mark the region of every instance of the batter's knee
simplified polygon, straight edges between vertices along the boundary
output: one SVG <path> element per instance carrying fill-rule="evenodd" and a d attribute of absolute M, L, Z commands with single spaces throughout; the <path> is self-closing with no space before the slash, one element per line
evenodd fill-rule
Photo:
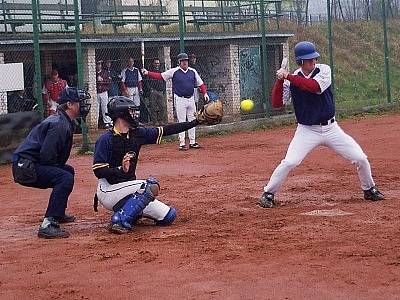
<path fill-rule="evenodd" d="M 176 218 L 177 212 L 175 208 L 171 207 L 170 208 L 166 216 L 162 220 L 156 221 L 156 225 L 164 226 L 171 225 L 174 221 Z"/>
<path fill-rule="evenodd" d="M 281 161 L 281 166 L 284 168 L 289 170 L 289 171 L 297 167 L 301 162 L 302 161 L 298 161 L 285 159 Z"/>

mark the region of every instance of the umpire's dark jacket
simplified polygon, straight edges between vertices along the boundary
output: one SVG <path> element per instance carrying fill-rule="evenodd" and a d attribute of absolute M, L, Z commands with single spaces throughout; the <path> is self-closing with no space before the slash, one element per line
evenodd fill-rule
<path fill-rule="evenodd" d="M 67 114 L 62 110 L 58 110 L 56 114 L 49 117 L 32 129 L 30 133 L 14 153 L 13 158 L 13 162 L 17 161 L 21 157 L 26 158 L 42 165 L 64 166 L 70 155 L 72 144 L 74 128 L 74 124 Z"/>

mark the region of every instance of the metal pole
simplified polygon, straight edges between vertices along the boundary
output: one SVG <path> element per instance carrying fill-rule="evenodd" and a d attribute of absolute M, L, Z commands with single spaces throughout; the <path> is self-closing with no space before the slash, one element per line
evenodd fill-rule
<path fill-rule="evenodd" d="M 42 121 L 44 117 L 44 112 L 42 94 L 41 70 L 40 50 L 39 41 L 38 15 L 37 4 L 37 0 L 32 0 L 32 16 L 33 32 L 34 52 L 34 56 L 35 78 L 35 90 L 34 88 L 35 96 L 36 100 L 37 98 L 37 103 L 39 111 L 39 116 Z"/>
<path fill-rule="evenodd" d="M 184 20 L 183 16 L 184 12 L 184 0 L 178 0 L 178 4 L 179 22 L 179 26 L 180 44 L 179 42 L 180 47 L 180 51 L 181 53 L 185 51 L 184 38 Z"/>
<path fill-rule="evenodd" d="M 270 113 L 270 106 L 268 96 L 269 87 L 268 86 L 268 69 L 266 38 L 265 14 L 264 0 L 260 0 L 261 30 L 261 58 L 262 78 L 263 82 L 262 86 L 263 102 L 264 109 L 266 113 L 268 117 Z"/>
<path fill-rule="evenodd" d="M 84 88 L 83 72 L 82 59 L 81 34 L 80 30 L 79 9 L 79 4 L 78 0 L 74 0 L 74 12 L 75 30 L 76 50 L 76 54 L 78 82 L 78 88 Z M 82 140 L 82 152 L 86 152 L 89 150 L 88 131 L 85 121 L 81 117 Z"/>
<path fill-rule="evenodd" d="M 331 70 L 331 90 L 333 94 L 334 96 L 335 94 L 335 88 L 334 73 L 334 69 L 333 50 L 333 44 L 332 29 L 332 25 L 331 6 L 331 1 L 327 0 L 327 7 L 328 27 L 328 46 L 329 58 Z"/>
<path fill-rule="evenodd" d="M 387 30 L 386 13 L 386 9 L 385 0 L 382 0 L 382 20 L 383 24 L 384 40 L 384 51 L 385 71 L 386 86 L 387 98 L 387 102 L 391 104 L 391 89 L 390 82 L 389 61 L 389 52 L 388 45 Z"/>

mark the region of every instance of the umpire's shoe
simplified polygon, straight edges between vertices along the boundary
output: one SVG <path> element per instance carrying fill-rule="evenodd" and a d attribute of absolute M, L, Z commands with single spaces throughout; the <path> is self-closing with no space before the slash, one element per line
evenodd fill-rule
<path fill-rule="evenodd" d="M 56 223 L 52 217 L 48 217 L 47 219 L 50 223 L 45 227 L 40 226 L 39 228 L 38 235 L 39 238 L 51 239 L 60 238 L 67 238 L 70 236 L 69 232 L 61 229 L 59 224 L 57 222 Z"/>
<path fill-rule="evenodd" d="M 275 206 L 274 195 L 274 194 L 266 192 L 264 192 L 261 197 L 260 202 L 259 200 L 259 205 L 264 208 L 271 208 Z"/>
<path fill-rule="evenodd" d="M 368 190 L 364 190 L 364 199 L 367 200 L 375 201 L 384 200 L 384 195 L 374 186 Z"/>
<path fill-rule="evenodd" d="M 73 215 L 68 215 L 66 214 L 62 216 L 57 216 L 53 217 L 54 221 L 60 224 L 63 223 L 70 223 L 75 221 L 76 219 L 77 218 Z"/>

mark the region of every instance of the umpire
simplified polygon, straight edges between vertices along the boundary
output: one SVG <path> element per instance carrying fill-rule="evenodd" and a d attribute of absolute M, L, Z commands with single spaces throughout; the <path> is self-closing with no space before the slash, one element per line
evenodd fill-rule
<path fill-rule="evenodd" d="M 38 232 L 38 237 L 43 238 L 64 238 L 69 237 L 69 233 L 61 229 L 59 223 L 75 222 L 75 216 L 65 214 L 69 195 L 72 191 L 74 183 L 74 170 L 72 166 L 66 164 L 71 152 L 74 128 L 74 120 L 80 116 L 85 117 L 90 109 L 90 105 L 87 100 L 91 97 L 85 91 L 67 87 L 60 93 L 59 104 L 56 114 L 50 116 L 31 130 L 29 134 L 16 150 L 13 155 L 13 165 L 12 169 L 13 173 L 14 181 L 24 186 L 43 189 L 52 188 L 52 192 L 50 196 L 46 213 Z"/>

